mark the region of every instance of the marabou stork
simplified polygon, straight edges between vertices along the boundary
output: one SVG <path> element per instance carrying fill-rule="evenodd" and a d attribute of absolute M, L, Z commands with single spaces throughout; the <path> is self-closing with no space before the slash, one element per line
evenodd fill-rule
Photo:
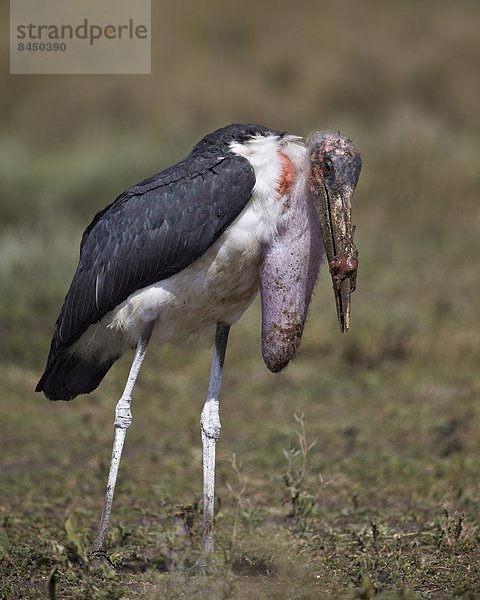
<path fill-rule="evenodd" d="M 229 327 L 238 320 L 260 290 L 262 306 L 262 353 L 266 366 L 275 374 L 285 368 L 299 347 L 310 300 L 325 249 L 330 269 L 341 331 L 348 329 L 350 312 L 350 294 L 355 286 L 357 259 L 351 222 L 351 200 L 361 169 L 361 158 L 353 143 L 338 133 L 316 132 L 307 140 L 259 125 L 232 124 L 205 136 L 184 160 L 128 189 L 95 217 L 84 233 L 81 241 L 79 262 L 57 321 L 45 370 L 36 388 L 52 400 L 66 400 L 94 391 L 114 362 L 129 348 L 137 348 L 124 393 L 116 406 L 113 450 L 103 511 L 92 555 L 106 558 L 105 541 L 125 434 L 131 423 L 130 397 L 151 337 L 160 343 L 183 342 L 199 333 L 216 330 L 210 378 L 201 417 L 204 475 L 204 505 L 203 546 L 206 552 L 213 550 L 215 447 L 220 435 L 219 398 Z"/>

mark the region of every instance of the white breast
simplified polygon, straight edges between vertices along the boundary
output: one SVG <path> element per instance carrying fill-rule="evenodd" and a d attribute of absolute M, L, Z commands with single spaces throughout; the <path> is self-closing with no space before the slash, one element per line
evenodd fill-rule
<path fill-rule="evenodd" d="M 255 171 L 256 182 L 251 199 L 240 215 L 225 231 L 206 253 L 180 272 L 166 279 L 136 291 L 98 323 L 89 328 L 72 348 L 74 352 L 94 357 L 101 361 L 115 353 L 120 354 L 137 342 L 146 322 L 156 320 L 153 336 L 160 343 L 172 342 L 184 343 L 191 337 L 210 332 L 219 321 L 231 324 L 239 318 L 252 302 L 258 290 L 258 275 L 262 244 L 267 243 L 276 235 L 277 225 L 284 209 L 285 197 L 279 197 L 277 190 L 282 174 L 282 164 L 279 151 L 288 154 L 288 144 L 281 143 L 276 136 L 254 138 L 245 144 L 233 143 L 230 150 L 249 159 Z M 298 153 L 305 150 L 297 144 L 291 144 L 292 160 L 298 161 Z"/>

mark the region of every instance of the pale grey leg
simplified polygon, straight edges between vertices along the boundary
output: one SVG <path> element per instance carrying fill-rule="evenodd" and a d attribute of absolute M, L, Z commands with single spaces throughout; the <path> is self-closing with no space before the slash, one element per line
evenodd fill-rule
<path fill-rule="evenodd" d="M 114 440 L 105 498 L 100 524 L 96 540 L 92 551 L 92 555 L 99 557 L 105 556 L 105 540 L 109 523 L 116 481 L 123 448 L 127 430 L 132 422 L 132 416 L 130 406 L 132 392 L 142 364 L 145 357 L 146 351 L 154 325 L 154 321 L 147 324 L 143 333 L 137 345 L 134 359 L 124 391 L 121 398 L 117 404 L 115 413 L 114 430 Z"/>
<path fill-rule="evenodd" d="M 213 552 L 214 507 L 215 499 L 215 452 L 216 444 L 220 436 L 221 425 L 219 415 L 219 399 L 226 348 L 230 326 L 223 323 L 217 323 L 215 345 L 212 359 L 210 376 L 205 403 L 201 415 L 201 426 L 203 450 L 204 498 L 203 543 L 204 552 Z"/>

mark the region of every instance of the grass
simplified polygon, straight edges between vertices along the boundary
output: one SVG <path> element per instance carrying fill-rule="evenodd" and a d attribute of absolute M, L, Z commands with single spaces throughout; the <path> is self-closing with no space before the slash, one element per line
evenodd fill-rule
<path fill-rule="evenodd" d="M 246 3 L 248 10 L 218 2 L 188 11 L 168 4 L 155 15 L 154 71 L 151 77 L 3 77 L 8 94 L 1 100 L 4 119 L 0 144 L 0 598 L 234 598 L 451 600 L 480 598 L 480 457 L 478 264 L 480 160 L 478 9 L 471 2 L 363 3 L 304 1 L 302 11 L 283 3 Z M 124 384 L 131 356 L 121 359 L 95 394 L 67 403 L 48 403 L 32 392 L 42 368 L 54 322 L 77 259 L 80 234 L 96 210 L 108 203 L 125 187 L 180 158 L 201 134 L 227 122 L 251 120 L 302 133 L 315 127 L 340 128 L 358 141 L 365 164 L 353 205 L 360 269 L 349 334 L 340 337 L 327 272 L 322 272 L 299 357 L 280 377 L 269 374 L 261 363 L 259 309 L 256 303 L 231 331 L 221 407 L 222 435 L 218 448 L 216 550 L 206 568 L 200 568 L 202 471 L 199 421 L 211 355 L 207 346 L 150 349 L 133 400 L 133 424 L 129 431 L 116 494 L 108 543 L 117 572 L 96 571 L 87 559 L 99 519 L 111 449 L 114 406 Z"/>

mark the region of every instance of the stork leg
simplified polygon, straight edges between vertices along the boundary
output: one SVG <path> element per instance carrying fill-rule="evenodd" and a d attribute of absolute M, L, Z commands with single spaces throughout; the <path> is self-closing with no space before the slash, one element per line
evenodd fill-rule
<path fill-rule="evenodd" d="M 215 491 L 215 452 L 216 444 L 220 436 L 221 425 L 219 415 L 219 400 L 224 362 L 230 325 L 218 322 L 216 331 L 215 344 L 212 360 L 209 383 L 204 406 L 201 415 L 201 427 L 203 451 L 204 497 L 203 540 L 203 552 L 213 552 L 213 538 Z"/>
<path fill-rule="evenodd" d="M 114 440 L 105 498 L 97 537 L 91 554 L 96 558 L 102 558 L 106 559 L 105 540 L 109 523 L 116 481 L 123 448 L 127 430 L 131 424 L 132 420 L 132 415 L 130 407 L 132 392 L 146 353 L 147 348 L 151 335 L 154 326 L 154 322 L 150 322 L 145 328 L 137 345 L 134 359 L 124 391 L 121 398 L 117 404 L 115 412 L 114 429 Z"/>

